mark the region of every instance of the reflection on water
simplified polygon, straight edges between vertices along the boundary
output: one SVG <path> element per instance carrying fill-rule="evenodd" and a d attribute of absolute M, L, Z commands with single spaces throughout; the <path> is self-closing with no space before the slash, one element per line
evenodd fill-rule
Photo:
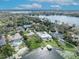
<path fill-rule="evenodd" d="M 48 51 L 47 48 L 44 48 L 43 51 L 40 47 L 39 49 L 37 49 L 34 51 L 23 57 L 23 59 L 65 59 L 63 58 L 56 52 L 54 48 L 53 47 L 52 51 Z"/>

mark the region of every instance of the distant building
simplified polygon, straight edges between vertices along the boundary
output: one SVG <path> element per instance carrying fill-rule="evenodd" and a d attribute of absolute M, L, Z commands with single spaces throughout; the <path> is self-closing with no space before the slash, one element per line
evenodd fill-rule
<path fill-rule="evenodd" d="M 40 38 L 44 40 L 48 40 L 52 39 L 52 36 L 50 35 L 46 32 L 36 32 L 36 33 Z"/>
<path fill-rule="evenodd" d="M 6 41 L 4 40 L 6 40 L 4 36 L 0 36 L 0 46 L 2 46 L 6 44 Z"/>

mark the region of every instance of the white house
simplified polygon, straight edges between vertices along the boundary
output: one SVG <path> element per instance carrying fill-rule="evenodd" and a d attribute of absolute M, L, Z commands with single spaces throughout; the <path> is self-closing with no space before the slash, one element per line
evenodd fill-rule
<path fill-rule="evenodd" d="M 31 25 L 25 25 L 22 27 L 26 28 L 29 28 L 33 25 L 29 24 Z"/>
<path fill-rule="evenodd" d="M 6 40 L 4 36 L 0 36 L 0 46 L 2 46 L 6 44 Z"/>
<path fill-rule="evenodd" d="M 44 40 L 48 40 L 52 39 L 52 36 L 50 35 L 46 32 L 36 32 L 36 33 L 40 38 Z"/>
<path fill-rule="evenodd" d="M 26 25 L 23 25 L 23 28 L 26 30 L 28 30 L 29 27 L 30 29 L 32 25 L 30 24 Z"/>

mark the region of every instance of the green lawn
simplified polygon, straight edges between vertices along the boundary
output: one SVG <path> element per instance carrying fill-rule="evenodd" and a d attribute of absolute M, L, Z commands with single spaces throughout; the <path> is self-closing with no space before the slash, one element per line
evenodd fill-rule
<path fill-rule="evenodd" d="M 65 49 L 63 50 L 71 51 L 75 51 L 75 47 L 71 44 L 67 42 L 64 42 L 64 44 L 62 44 L 59 42 L 57 41 L 59 40 L 55 40 L 55 41 L 59 47 Z"/>
<path fill-rule="evenodd" d="M 41 38 L 40 40 L 37 36 L 33 35 L 27 38 L 29 39 L 27 40 L 29 45 L 30 50 L 31 49 L 35 49 L 41 46 L 42 40 L 41 42 Z"/>
<path fill-rule="evenodd" d="M 54 39 L 48 41 L 44 41 L 42 42 L 45 47 L 48 43 L 49 44 L 54 47 L 60 48 L 64 48 L 62 49 L 70 51 L 75 51 L 75 47 L 72 45 L 66 42 L 65 43 L 63 46 L 60 42 L 59 42 L 56 40 L 52 40 Z"/>
<path fill-rule="evenodd" d="M 28 31 L 24 31 L 23 34 L 26 35 L 30 32 Z"/>
<path fill-rule="evenodd" d="M 48 44 L 54 47 L 58 47 L 58 46 L 54 40 L 52 39 L 48 41 L 44 41 L 42 42 L 44 46 L 48 45 Z"/>
<path fill-rule="evenodd" d="M 64 46 L 63 46 L 65 50 L 72 51 L 74 52 L 75 51 L 75 47 L 71 44 L 66 42 Z"/>

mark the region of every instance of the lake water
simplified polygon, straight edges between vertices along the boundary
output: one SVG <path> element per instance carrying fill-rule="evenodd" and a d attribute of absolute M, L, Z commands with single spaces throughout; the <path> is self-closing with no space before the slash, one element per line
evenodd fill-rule
<path fill-rule="evenodd" d="M 79 26 L 79 17 L 77 17 L 65 16 L 61 15 L 63 16 L 57 15 L 45 16 L 46 15 L 41 15 L 37 17 L 42 18 L 47 18 L 49 21 L 54 22 L 56 21 L 54 20 L 56 20 L 61 23 L 62 22 L 70 24 L 68 25 L 76 24 L 74 25 Z"/>
<path fill-rule="evenodd" d="M 65 59 L 63 57 L 58 54 L 54 48 L 53 47 L 52 51 L 48 51 L 47 47 L 46 49 L 45 47 L 43 50 L 40 48 L 37 49 L 26 55 L 21 59 Z"/>

